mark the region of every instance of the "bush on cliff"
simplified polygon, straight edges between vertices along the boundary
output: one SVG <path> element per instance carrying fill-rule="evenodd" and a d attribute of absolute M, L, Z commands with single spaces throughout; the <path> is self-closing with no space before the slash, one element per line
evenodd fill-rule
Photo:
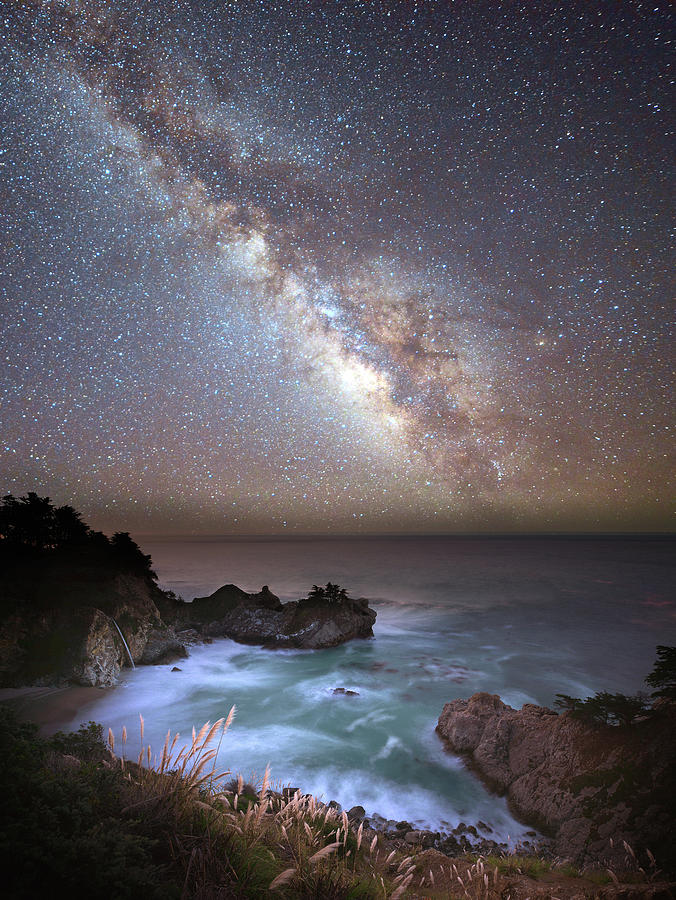
<path fill-rule="evenodd" d="M 630 726 L 635 722 L 653 714 L 654 710 L 647 697 L 640 693 L 632 696 L 601 691 L 584 700 L 557 692 L 554 705 L 568 712 L 574 717 L 589 724 Z M 645 682 L 652 687 L 658 688 L 651 694 L 655 698 L 667 698 L 676 699 L 676 647 L 657 645 L 657 660 L 651 673 L 645 678 Z"/>
<path fill-rule="evenodd" d="M 314 585 L 303 602 L 324 603 L 335 604 L 344 602 L 350 599 L 346 590 L 338 585 L 328 582 L 325 587 Z"/>
<path fill-rule="evenodd" d="M 639 719 L 650 715 L 652 709 L 646 698 L 640 695 L 628 696 L 618 693 L 614 694 L 602 691 L 584 700 L 563 694 L 556 694 L 555 706 L 570 712 L 576 718 L 590 724 L 599 724 L 629 726 Z"/>

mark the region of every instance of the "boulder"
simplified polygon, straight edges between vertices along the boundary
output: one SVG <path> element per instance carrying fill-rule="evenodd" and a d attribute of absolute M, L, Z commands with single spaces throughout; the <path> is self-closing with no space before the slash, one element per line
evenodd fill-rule
<path fill-rule="evenodd" d="M 358 823 L 364 820 L 365 816 L 365 808 L 359 805 L 356 805 L 349 809 L 347 813 L 348 820 L 352 823 Z"/>
<path fill-rule="evenodd" d="M 152 628 L 148 633 L 146 644 L 140 659 L 141 664 L 165 664 L 188 657 L 188 653 L 184 645 L 177 637 L 173 628 Z"/>
<path fill-rule="evenodd" d="M 648 720 L 627 728 L 586 725 L 568 714 L 526 703 L 520 711 L 504 704 L 497 695 L 478 693 L 466 700 L 456 700 L 445 705 L 436 728 L 451 751 L 461 754 L 489 788 L 506 795 L 515 814 L 553 838 L 553 853 L 583 865 L 615 860 L 620 865 L 624 859 L 623 840 L 637 850 L 648 848 L 657 854 L 658 847 L 669 857 L 673 851 L 664 842 L 673 821 L 676 781 L 671 750 L 676 743 L 676 704 L 665 704 Z"/>

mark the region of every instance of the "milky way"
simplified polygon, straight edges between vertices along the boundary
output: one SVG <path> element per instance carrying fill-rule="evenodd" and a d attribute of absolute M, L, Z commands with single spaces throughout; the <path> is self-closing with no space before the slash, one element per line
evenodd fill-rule
<path fill-rule="evenodd" d="M 153 531 L 234 533 L 501 530 L 634 530 L 670 528 L 671 378 L 670 186 L 673 182 L 667 53 L 673 22 L 668 3 L 579 4 L 306 2 L 44 3 L 2 2 L 2 308 L 0 408 L 0 489 L 19 494 L 31 489 L 76 506 L 97 527 Z"/>

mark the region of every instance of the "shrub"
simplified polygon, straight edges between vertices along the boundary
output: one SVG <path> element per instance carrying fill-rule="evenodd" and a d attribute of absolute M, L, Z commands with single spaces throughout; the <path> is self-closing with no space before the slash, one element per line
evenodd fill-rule
<path fill-rule="evenodd" d="M 634 723 L 638 719 L 649 715 L 652 710 L 645 697 L 640 695 L 632 696 L 627 696 L 620 693 L 613 694 L 603 691 L 583 700 L 563 694 L 556 694 L 555 705 L 569 712 L 574 717 L 589 724 L 604 724 L 628 726 Z"/>
<path fill-rule="evenodd" d="M 104 748 L 100 741 L 100 726 L 86 726 L 76 735 L 58 735 L 53 741 L 40 739 L 34 726 L 21 723 L 7 707 L 0 707 L 0 747 L 3 763 L 0 773 L 0 790 L 3 801 L 3 814 L 0 826 L 0 863 L 3 873 L 3 896 L 10 898 L 32 898 L 43 894 L 47 885 L 58 885 L 61 892 L 73 896 L 134 898 L 140 896 L 157 899 L 178 896 L 171 873 L 171 860 L 157 855 L 158 841 L 141 832 L 134 820 L 120 815 L 121 772 L 87 761 L 88 756 L 103 756 Z M 84 751 L 85 761 L 62 756 L 65 751 Z"/>
<path fill-rule="evenodd" d="M 308 601 L 313 602 L 340 603 L 350 599 L 346 590 L 338 585 L 328 582 L 324 588 L 314 584 L 306 599 Z"/>

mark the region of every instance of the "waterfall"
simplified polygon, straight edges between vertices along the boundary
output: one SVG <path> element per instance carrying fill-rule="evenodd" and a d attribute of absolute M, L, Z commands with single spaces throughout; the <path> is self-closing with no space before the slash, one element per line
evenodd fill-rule
<path fill-rule="evenodd" d="M 111 620 L 115 626 L 121 638 L 127 653 L 132 669 L 135 669 L 135 665 L 132 656 L 125 638 L 115 619 L 111 617 Z"/>

